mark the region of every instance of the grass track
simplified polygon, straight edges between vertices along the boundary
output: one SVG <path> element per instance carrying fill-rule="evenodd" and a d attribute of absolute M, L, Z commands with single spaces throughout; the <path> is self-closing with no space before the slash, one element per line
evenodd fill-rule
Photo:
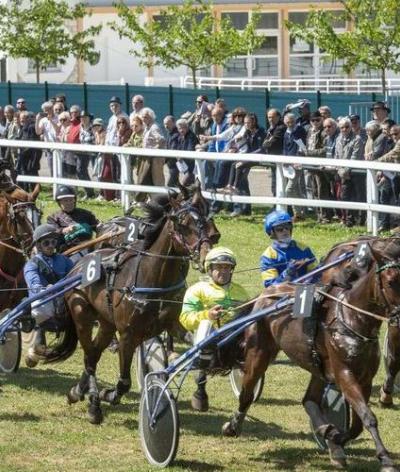
<path fill-rule="evenodd" d="M 136 388 L 124 398 L 121 405 L 113 407 L 104 404 L 105 422 L 100 426 L 91 426 L 86 419 L 86 402 L 67 406 L 64 393 L 77 381 L 82 369 L 82 353 L 80 348 L 72 358 L 61 364 L 29 370 L 22 363 L 19 372 L 11 376 L 0 375 L 2 390 L 0 397 L 0 472 L 49 472 L 130 471 L 141 472 L 153 470 L 144 459 L 137 431 L 137 419 L 139 400 Z M 237 406 L 230 389 L 228 379 L 219 377 L 210 380 L 208 387 L 211 407 L 209 412 L 200 414 L 190 410 L 190 398 L 194 385 L 193 376 L 187 379 L 179 400 L 181 435 L 176 464 L 169 470 L 182 472 L 187 471 L 321 471 L 330 470 L 328 455 L 319 453 L 311 437 L 307 416 L 300 403 L 308 380 L 308 374 L 298 368 L 286 363 L 278 363 L 268 371 L 264 392 L 259 402 L 251 408 L 240 439 L 228 439 L 220 437 L 220 428 Z M 262 213 L 255 216 L 232 221 L 224 215 L 215 219 L 222 234 L 221 244 L 231 247 L 239 257 L 238 270 L 257 267 L 260 254 L 269 243 L 262 230 Z M 322 256 L 333 243 L 353 237 L 361 232 L 361 228 L 348 230 L 335 225 L 318 226 L 311 220 L 297 226 L 295 234 L 296 239 L 308 243 L 318 256 Z M 383 377 L 382 366 L 376 379 L 371 403 L 380 423 L 380 429 L 386 445 L 400 463 L 399 418 L 399 406 L 394 411 L 382 410 L 377 404 L 377 392 Z M 350 471 L 379 471 L 369 435 L 365 433 L 348 448 Z M 118 358 L 107 351 L 101 361 L 98 371 L 99 387 L 111 386 L 118 377 Z M 246 286 L 250 294 L 254 295 L 260 291 L 260 277 L 257 271 L 238 273 L 236 280 Z M 119 208 L 92 203 L 85 206 L 104 220 L 120 212 Z M 45 215 L 56 208 L 55 204 L 45 201 Z M 189 283 L 196 281 L 199 274 L 190 272 Z"/>

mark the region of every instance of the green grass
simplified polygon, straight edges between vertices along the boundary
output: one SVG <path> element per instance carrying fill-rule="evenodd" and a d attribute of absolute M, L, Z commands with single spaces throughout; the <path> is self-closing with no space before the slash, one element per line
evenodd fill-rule
<path fill-rule="evenodd" d="M 139 398 L 135 384 L 132 392 L 124 398 L 121 405 L 114 407 L 104 405 L 105 420 L 101 426 L 92 426 L 87 422 L 85 401 L 68 407 L 64 395 L 78 379 L 82 370 L 82 352 L 79 348 L 73 357 L 61 364 L 27 369 L 22 361 L 20 369 L 16 375 L 0 376 L 3 391 L 0 395 L 0 472 L 16 472 L 105 471 L 120 472 L 133 471 L 142 472 L 151 470 L 142 453 L 137 429 Z M 237 407 L 227 378 L 217 377 L 209 380 L 210 411 L 202 414 L 193 412 L 190 407 L 190 397 L 194 387 L 193 375 L 187 377 L 179 401 L 181 436 L 176 462 L 170 470 L 175 471 L 320 471 L 331 470 L 327 455 L 318 451 L 311 437 L 307 416 L 300 403 L 309 378 L 307 373 L 289 363 L 280 363 L 272 366 L 268 372 L 263 394 L 259 402 L 251 408 L 241 437 L 237 439 L 221 438 L 220 427 Z M 254 217 L 231 220 L 225 216 L 216 217 L 216 222 L 222 234 L 221 243 L 233 249 L 238 257 L 238 270 L 256 268 L 259 257 L 269 242 L 263 232 L 262 221 L 264 212 L 260 210 Z M 334 243 L 362 234 L 362 228 L 348 230 L 335 225 L 319 226 L 310 220 L 297 226 L 295 232 L 296 239 L 308 243 L 320 258 Z M 379 408 L 377 402 L 377 392 L 383 378 L 382 366 L 375 381 L 371 405 L 379 420 L 381 433 L 387 447 L 399 458 L 398 424 L 399 414 L 398 405 L 393 412 Z M 366 432 L 348 448 L 350 471 L 379 471 L 370 437 Z M 99 387 L 109 387 L 118 379 L 118 357 L 107 351 L 101 360 L 98 371 Z M 236 280 L 246 286 L 251 296 L 261 291 L 260 275 L 257 271 L 237 273 Z M 121 212 L 120 207 L 91 203 L 83 205 L 93 211 L 103 220 Z M 45 199 L 45 215 L 57 208 L 53 203 Z M 190 284 L 197 280 L 198 274 L 191 271 L 189 277 Z"/>

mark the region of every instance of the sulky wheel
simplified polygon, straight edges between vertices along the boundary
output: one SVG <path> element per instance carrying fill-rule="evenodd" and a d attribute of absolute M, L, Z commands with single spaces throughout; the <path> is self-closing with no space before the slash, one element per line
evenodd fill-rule
<path fill-rule="evenodd" d="M 234 396 L 237 398 L 239 398 L 242 386 L 243 376 L 244 375 L 243 370 L 239 367 L 232 369 L 229 375 L 229 377 Z M 257 382 L 254 389 L 254 395 L 253 402 L 257 402 L 261 395 L 263 390 L 265 375 L 263 375 Z"/>
<path fill-rule="evenodd" d="M 176 403 L 169 389 L 165 388 L 165 384 L 163 380 L 154 377 L 146 383 L 146 391 L 142 392 L 139 411 L 139 431 L 141 439 L 141 443 L 146 457 L 150 464 L 160 467 L 166 467 L 170 465 L 176 456 L 179 440 L 179 418 Z"/>
<path fill-rule="evenodd" d="M 344 432 L 348 430 L 350 418 L 350 409 L 348 404 L 341 392 L 332 384 L 328 384 L 325 389 L 321 403 L 321 409 L 328 421 L 330 423 L 336 426 L 339 430 Z M 322 450 L 327 450 L 327 444 L 321 435 L 317 433 L 311 421 L 310 420 L 310 425 L 314 439 L 317 443 L 319 448 Z"/>
<path fill-rule="evenodd" d="M 5 332 L 4 339 L 0 339 L 0 372 L 5 373 L 9 373 L 16 372 L 19 367 L 21 356 L 22 345 L 21 336 L 21 332 L 17 326 L 12 326 L 9 330 Z M 0 317 L 4 317 L 9 310 L 1 312 Z"/>
<path fill-rule="evenodd" d="M 150 372 L 152 372 L 164 370 L 168 363 L 166 351 L 162 341 L 158 336 L 144 341 L 136 350 L 136 376 L 139 389 L 142 390 L 145 376 Z"/>

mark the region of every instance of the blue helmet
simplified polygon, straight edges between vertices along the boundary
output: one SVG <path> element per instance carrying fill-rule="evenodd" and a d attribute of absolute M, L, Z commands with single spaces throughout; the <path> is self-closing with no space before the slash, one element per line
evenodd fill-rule
<path fill-rule="evenodd" d="M 288 224 L 286 223 L 292 224 L 292 219 L 290 215 L 286 212 L 278 210 L 276 210 L 266 215 L 264 222 L 264 228 L 266 232 L 270 237 L 271 235 L 274 227 L 278 226 L 282 224 Z"/>

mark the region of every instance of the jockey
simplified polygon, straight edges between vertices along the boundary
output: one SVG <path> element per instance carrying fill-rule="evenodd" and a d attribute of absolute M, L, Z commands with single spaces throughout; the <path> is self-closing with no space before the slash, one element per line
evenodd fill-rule
<path fill-rule="evenodd" d="M 215 329 L 231 320 L 234 315 L 233 307 L 239 303 L 249 298 L 244 288 L 232 281 L 233 272 L 236 265 L 236 258 L 230 249 L 223 247 L 216 247 L 207 254 L 205 261 L 205 269 L 209 276 L 209 281 L 201 281 L 195 284 L 186 291 L 183 302 L 183 306 L 179 320 L 186 330 L 195 333 L 194 340 L 195 344 L 199 343 Z M 206 347 L 200 354 L 200 369 L 199 376 L 196 381 L 198 388 L 192 397 L 191 405 L 194 409 L 200 411 L 208 411 L 208 397 L 205 389 L 206 375 L 203 369 L 210 367 L 213 356 L 213 351 Z"/>
<path fill-rule="evenodd" d="M 199 328 L 201 324 L 208 327 L 203 329 L 207 332 L 224 324 L 231 320 L 234 314 L 230 309 L 234 306 L 235 302 L 246 300 L 249 298 L 245 290 L 239 285 L 231 281 L 233 273 L 236 263 L 236 259 L 233 253 L 230 249 L 223 247 L 216 247 L 207 254 L 205 261 L 205 269 L 209 276 L 209 281 L 201 281 L 188 288 L 184 297 L 182 311 L 180 317 L 180 323 L 184 326 L 186 330 L 193 332 L 197 330 L 196 336 L 199 334 Z M 207 334 L 201 337 L 204 338 Z"/>
<path fill-rule="evenodd" d="M 79 244 L 84 241 L 90 240 L 98 224 L 98 220 L 90 211 L 76 207 L 77 196 L 74 189 L 64 185 L 60 185 L 56 193 L 56 200 L 59 205 L 61 210 L 49 216 L 47 220 L 49 224 L 54 225 L 61 236 L 61 251 Z M 87 253 L 87 250 L 80 253 L 75 261 Z"/>
<path fill-rule="evenodd" d="M 260 269 L 264 287 L 275 284 L 290 281 L 305 274 L 316 267 L 316 259 L 311 249 L 304 245 L 295 241 L 292 237 L 293 225 L 291 216 L 287 213 L 283 211 L 274 211 L 266 215 L 264 223 L 264 229 L 273 241 L 271 245 L 267 247 L 260 259 Z"/>
<path fill-rule="evenodd" d="M 33 234 L 33 241 L 37 250 L 37 254 L 32 257 L 24 266 L 24 276 L 29 292 L 30 297 L 44 290 L 66 276 L 73 266 L 73 262 L 67 257 L 57 253 L 57 248 L 59 240 L 59 234 L 56 227 L 48 224 L 42 224 L 36 228 Z M 37 307 L 38 301 L 32 303 L 31 312 L 37 326 L 54 317 L 63 301 L 61 296 L 61 302 L 57 299 Z M 45 345 L 44 331 L 38 328 L 34 339 L 26 357 L 26 362 L 29 367 L 33 367 L 38 363 L 39 359 L 38 354 L 45 349 Z"/>

